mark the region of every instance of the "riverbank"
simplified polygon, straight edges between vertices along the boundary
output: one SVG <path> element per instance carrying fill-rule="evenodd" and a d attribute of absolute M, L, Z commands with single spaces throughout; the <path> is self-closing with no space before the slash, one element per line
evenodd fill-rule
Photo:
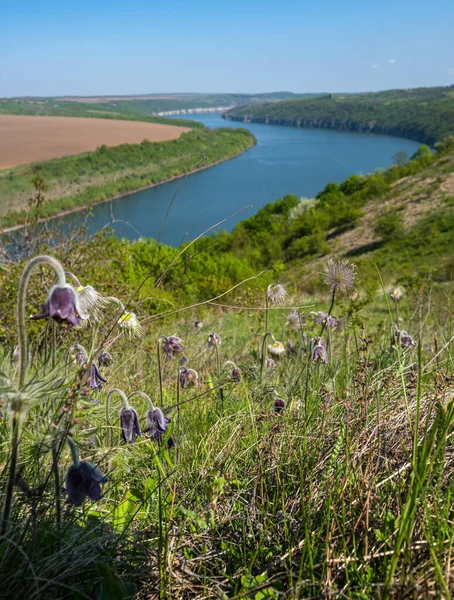
<path fill-rule="evenodd" d="M 19 228 L 37 216 L 42 220 L 67 214 L 135 192 L 166 183 L 196 171 L 194 167 L 203 156 L 207 157 L 206 168 L 235 157 L 255 145 L 256 140 L 248 130 L 223 128 L 215 130 L 203 129 L 193 130 L 170 142 L 152 143 L 145 141 L 137 145 L 126 144 L 110 148 L 102 147 L 94 152 L 45 162 L 11 170 L 0 175 L 0 232 Z M 38 171 L 46 186 L 45 194 L 47 201 L 39 210 L 39 215 L 33 210 L 25 208 L 36 194 L 32 182 Z"/>
<path fill-rule="evenodd" d="M 108 198 L 96 201 L 88 205 L 83 205 L 63 211 L 58 214 L 39 218 L 37 223 L 44 223 L 54 219 L 64 217 L 74 213 L 88 209 L 94 206 L 107 203 L 115 200 L 124 197 L 149 189 L 158 187 L 179 179 L 185 178 L 198 172 L 200 172 L 220 164 L 236 158 L 245 152 L 247 149 L 238 153 L 212 163 L 191 170 L 183 174 L 174 176 L 168 179 L 162 181 L 137 188 L 124 193 L 119 193 Z M 4 228 L 0 228 L 0 234 L 5 234 L 20 230 L 28 226 L 24 223 Z"/>
<path fill-rule="evenodd" d="M 454 133 L 454 105 L 452 101 L 453 86 L 448 87 L 425 88 L 405 90 L 391 90 L 384 92 L 347 95 L 331 94 L 316 98 L 284 100 L 266 104 L 236 107 L 224 114 L 222 118 L 248 123 L 259 123 L 311 128 L 331 129 L 342 131 L 383 134 L 406 138 L 431 145 Z"/>

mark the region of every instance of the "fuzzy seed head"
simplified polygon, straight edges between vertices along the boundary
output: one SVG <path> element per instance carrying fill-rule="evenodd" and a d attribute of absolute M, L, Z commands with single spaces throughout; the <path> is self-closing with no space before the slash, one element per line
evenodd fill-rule
<path fill-rule="evenodd" d="M 332 292 L 338 292 L 344 295 L 354 287 L 356 275 L 356 266 L 345 259 L 338 261 L 331 259 L 326 264 L 324 268 L 324 282 L 329 287 Z"/>

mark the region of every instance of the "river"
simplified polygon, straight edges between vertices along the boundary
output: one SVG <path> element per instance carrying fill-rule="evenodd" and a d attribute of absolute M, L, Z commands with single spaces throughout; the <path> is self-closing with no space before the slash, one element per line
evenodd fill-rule
<path fill-rule="evenodd" d="M 352 174 L 368 173 L 390 165 L 395 151 L 404 150 L 411 156 L 420 145 L 416 142 L 396 137 L 368 134 L 339 132 L 320 129 L 305 129 L 257 124 L 245 125 L 257 137 L 257 145 L 240 156 L 188 177 L 178 195 L 167 220 L 161 239 L 164 243 L 177 246 L 184 240 L 193 239 L 211 226 L 247 205 L 254 204 L 223 224 L 221 228 L 230 231 L 236 223 L 257 212 L 262 206 L 287 194 L 294 194 L 300 197 L 312 197 L 329 182 L 341 182 Z M 135 239 L 142 236 L 157 238 L 170 201 L 180 183 L 176 180 L 162 185 L 138 192 L 92 207 L 93 215 L 88 223 L 89 233 L 94 233 L 110 222 L 112 213 L 116 221 L 113 226 L 119 236 Z M 205 113 L 191 116 L 192 120 L 200 121 L 210 128 L 225 127 L 242 127 L 241 123 L 223 121 L 218 114 Z M 72 224 L 83 216 L 82 212 L 65 216 L 62 220 Z"/>

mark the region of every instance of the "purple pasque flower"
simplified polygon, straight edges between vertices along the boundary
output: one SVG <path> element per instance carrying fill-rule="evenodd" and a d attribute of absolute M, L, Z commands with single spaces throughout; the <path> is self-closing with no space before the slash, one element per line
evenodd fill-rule
<path fill-rule="evenodd" d="M 182 346 L 183 340 L 182 340 L 176 336 L 170 336 L 163 339 L 163 348 L 165 352 L 168 359 L 173 361 L 174 357 L 174 353 L 183 353 L 183 348 Z"/>
<path fill-rule="evenodd" d="M 88 361 L 88 357 L 85 351 L 84 350 L 80 350 L 76 353 L 75 358 L 75 359 L 77 363 L 80 367 L 83 367 L 86 363 Z"/>
<path fill-rule="evenodd" d="M 134 408 L 130 407 L 129 408 L 123 407 L 120 412 L 120 417 L 121 435 L 125 443 L 132 443 L 135 441 L 136 437 L 140 435 L 140 428 L 139 421 L 137 413 Z"/>
<path fill-rule="evenodd" d="M 110 353 L 106 351 L 101 351 L 98 356 L 98 364 L 103 367 L 109 367 L 114 361 Z"/>
<path fill-rule="evenodd" d="M 88 461 L 80 461 L 77 466 L 74 464 L 70 466 L 66 474 L 65 483 L 67 494 L 67 502 L 76 506 L 80 506 L 83 502 L 86 496 L 95 501 L 102 498 L 101 485 L 107 482 L 107 477 L 103 476 L 97 467 Z"/>
<path fill-rule="evenodd" d="M 235 367 L 235 368 L 232 369 L 231 376 L 232 381 L 233 381 L 238 384 L 241 382 L 241 375 L 239 369 Z"/>
<path fill-rule="evenodd" d="M 41 306 L 41 312 L 30 318 L 35 320 L 45 318 L 51 318 L 55 320 L 59 323 L 72 326 L 76 326 L 80 325 L 81 319 L 87 319 L 88 315 L 82 314 L 77 293 L 72 286 L 66 284 L 62 286 L 56 285 L 51 288 L 47 300 Z"/>
<path fill-rule="evenodd" d="M 317 324 L 324 325 L 326 325 L 325 324 L 331 328 L 336 328 L 338 324 L 335 318 L 322 311 L 318 311 L 317 313 L 314 313 L 314 320 Z"/>
<path fill-rule="evenodd" d="M 400 344 L 403 349 L 410 348 L 414 348 L 417 344 L 417 342 L 409 335 L 405 333 L 407 332 L 400 332 Z"/>
<path fill-rule="evenodd" d="M 101 376 L 99 372 L 95 362 L 94 361 L 92 362 L 91 373 L 90 385 L 91 389 L 93 389 L 102 390 L 103 384 L 107 382 L 107 380 Z"/>
<path fill-rule="evenodd" d="M 266 359 L 266 367 L 269 369 L 274 368 L 276 365 L 275 361 L 272 359 L 268 357 Z"/>
<path fill-rule="evenodd" d="M 283 399 L 279 398 L 277 398 L 274 403 L 274 409 L 277 414 L 281 413 L 284 409 L 285 407 L 285 403 Z"/>
<path fill-rule="evenodd" d="M 213 330 L 208 336 L 208 345 L 209 349 L 213 349 L 216 346 L 221 345 L 221 339 Z"/>
<path fill-rule="evenodd" d="M 160 408 L 156 408 L 148 410 L 146 416 L 148 427 L 144 429 L 144 433 L 149 433 L 150 439 L 155 439 L 160 442 L 164 433 L 166 432 L 170 419 L 166 417 Z"/>
<path fill-rule="evenodd" d="M 315 363 L 319 362 L 323 364 L 327 364 L 327 352 L 323 342 L 319 336 L 314 339 L 314 346 L 312 352 L 312 362 Z"/>
<path fill-rule="evenodd" d="M 185 389 L 192 385 L 198 386 L 198 376 L 197 372 L 193 369 L 185 367 L 181 367 L 179 371 L 179 379 L 181 387 Z"/>

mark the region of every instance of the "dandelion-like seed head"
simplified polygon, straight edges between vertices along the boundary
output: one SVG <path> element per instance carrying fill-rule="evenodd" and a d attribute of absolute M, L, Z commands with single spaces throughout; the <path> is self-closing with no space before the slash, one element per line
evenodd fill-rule
<path fill-rule="evenodd" d="M 284 286 L 280 284 L 269 284 L 266 291 L 267 297 L 273 304 L 282 304 L 285 300 L 288 294 Z"/>
<path fill-rule="evenodd" d="M 287 323 L 290 329 L 297 330 L 301 329 L 301 319 L 298 313 L 296 312 L 291 312 L 287 317 Z"/>
<path fill-rule="evenodd" d="M 391 290 L 390 295 L 393 301 L 398 302 L 400 301 L 403 296 L 403 293 L 401 289 L 399 288 L 395 288 Z"/>
<path fill-rule="evenodd" d="M 88 319 L 82 323 L 87 325 L 88 321 L 99 322 L 103 317 L 103 310 L 106 305 L 106 302 L 100 293 L 96 289 L 91 286 L 80 286 L 76 289 L 81 309 L 84 314 L 88 315 Z"/>
<path fill-rule="evenodd" d="M 118 325 L 120 329 L 126 333 L 131 337 L 140 337 L 142 334 L 142 327 L 139 322 L 135 313 L 124 311 L 120 317 L 118 321 Z"/>
<path fill-rule="evenodd" d="M 356 266 L 345 259 L 338 261 L 331 259 L 326 264 L 324 268 L 324 282 L 328 285 L 332 292 L 338 292 L 344 294 L 351 290 L 354 286 L 356 275 Z"/>
<path fill-rule="evenodd" d="M 273 343 L 268 345 L 268 351 L 270 355 L 274 357 L 279 359 L 286 355 L 286 350 L 282 342 L 278 341 L 276 341 Z"/>

